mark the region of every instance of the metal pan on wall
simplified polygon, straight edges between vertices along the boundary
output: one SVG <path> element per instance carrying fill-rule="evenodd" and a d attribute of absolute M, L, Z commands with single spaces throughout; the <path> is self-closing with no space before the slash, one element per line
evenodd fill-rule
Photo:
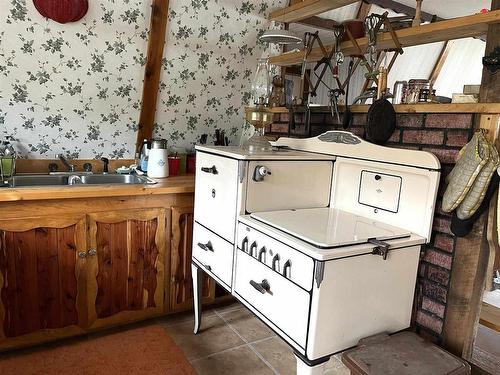
<path fill-rule="evenodd" d="M 381 145 L 387 142 L 395 131 L 396 123 L 396 113 L 392 104 L 386 98 L 382 98 L 375 101 L 370 107 L 368 111 L 365 132 L 366 139 L 373 143 Z"/>

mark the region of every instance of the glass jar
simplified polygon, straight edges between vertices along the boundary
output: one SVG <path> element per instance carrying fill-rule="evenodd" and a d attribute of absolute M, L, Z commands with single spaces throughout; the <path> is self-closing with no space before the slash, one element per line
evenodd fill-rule
<path fill-rule="evenodd" d="M 269 102 L 271 82 L 271 79 L 268 61 L 267 58 L 262 58 L 258 60 L 258 63 L 251 89 L 252 91 L 252 102 L 255 106 L 263 102 L 266 106 Z"/>

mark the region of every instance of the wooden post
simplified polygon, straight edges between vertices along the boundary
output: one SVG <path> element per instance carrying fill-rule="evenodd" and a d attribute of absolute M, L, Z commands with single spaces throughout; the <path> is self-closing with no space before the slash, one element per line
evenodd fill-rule
<path fill-rule="evenodd" d="M 136 152 L 139 152 L 143 139 L 150 139 L 152 136 L 155 117 L 157 100 L 160 80 L 161 66 L 165 41 L 165 36 L 168 18 L 169 0 L 153 0 L 150 28 L 148 42 L 148 47 L 147 58 L 143 88 L 142 100 L 136 146 Z"/>
<path fill-rule="evenodd" d="M 473 345 L 477 330 L 483 294 L 487 277 L 491 277 L 486 272 L 491 251 L 495 248 L 495 241 L 492 240 L 496 234 L 495 225 L 488 225 L 488 216 L 492 217 L 491 212 L 496 209 L 496 199 L 493 198 L 490 205 L 490 212 L 485 212 L 475 224 L 473 230 L 468 236 L 457 239 L 452 268 L 452 272 L 447 302 L 447 309 L 443 333 L 443 345 L 450 351 L 468 360 L 471 358 Z M 481 102 L 487 102 L 491 103 L 500 101 L 500 74 L 492 75 L 484 68 L 480 96 Z M 493 141 L 498 140 L 497 127 L 499 117 L 495 115 L 483 115 L 478 118 L 480 127 L 488 129 L 488 137 Z M 494 48 L 500 46 L 500 24 L 494 24 L 489 26 L 487 39 L 486 54 L 490 53 Z M 493 0 L 491 10 L 500 9 L 500 0 Z"/>
<path fill-rule="evenodd" d="M 430 76 L 429 74 L 429 79 L 431 86 L 433 86 L 437 80 L 446 61 L 451 49 L 453 45 L 453 41 L 446 41 L 441 51 L 437 61 L 432 70 Z"/>

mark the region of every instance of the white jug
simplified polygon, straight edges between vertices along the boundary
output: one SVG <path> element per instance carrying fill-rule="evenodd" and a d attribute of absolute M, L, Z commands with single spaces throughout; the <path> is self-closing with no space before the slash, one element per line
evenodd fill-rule
<path fill-rule="evenodd" d="M 151 149 L 149 153 L 148 168 L 147 173 L 149 177 L 154 178 L 164 178 L 169 176 L 168 162 L 167 141 L 163 139 L 158 140 L 153 140 L 151 144 Z"/>

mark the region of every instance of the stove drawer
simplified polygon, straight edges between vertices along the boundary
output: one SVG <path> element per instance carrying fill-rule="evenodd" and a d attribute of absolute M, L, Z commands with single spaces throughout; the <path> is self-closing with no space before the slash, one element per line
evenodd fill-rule
<path fill-rule="evenodd" d="M 196 221 L 215 232 L 230 242 L 234 244 L 234 238 L 236 215 L 238 172 L 238 161 L 220 156 L 197 152 L 194 217 Z"/>
<path fill-rule="evenodd" d="M 304 349 L 306 342 L 310 297 L 309 293 L 261 263 L 243 251 L 237 249 L 235 275 L 235 293 L 245 300 L 249 304 L 269 320 L 300 346 Z"/>
<path fill-rule="evenodd" d="M 233 245 L 205 228 L 199 224 L 195 222 L 193 233 L 193 258 L 203 265 L 206 269 L 215 275 L 229 287 L 231 286 L 233 262 Z"/>
<path fill-rule="evenodd" d="M 313 259 L 253 228 L 238 222 L 237 235 L 237 247 L 251 255 L 262 263 L 291 280 L 306 290 L 311 290 L 313 285 L 314 265 Z"/>

